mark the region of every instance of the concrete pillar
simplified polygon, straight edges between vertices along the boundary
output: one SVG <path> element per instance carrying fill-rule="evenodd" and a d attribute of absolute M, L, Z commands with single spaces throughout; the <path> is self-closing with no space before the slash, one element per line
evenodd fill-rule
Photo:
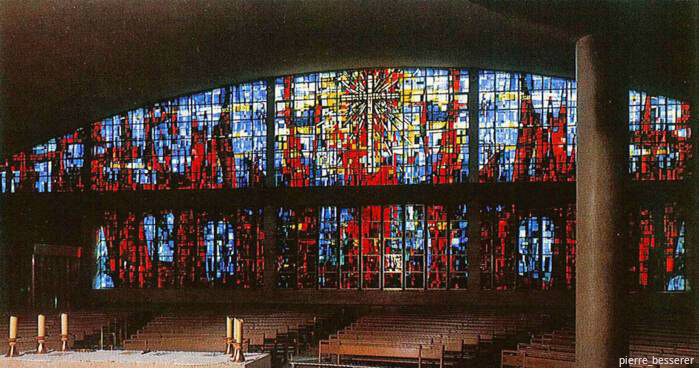
<path fill-rule="evenodd" d="M 468 279 L 468 288 L 473 292 L 481 290 L 481 273 L 480 264 L 481 260 L 480 237 L 480 216 L 481 204 L 478 198 L 470 198 L 468 202 L 468 230 L 469 242 L 467 251 L 469 276 Z M 478 151 L 479 119 L 479 69 L 473 68 L 469 70 L 469 95 L 468 99 L 469 115 L 469 182 L 474 183 L 478 183 L 479 179 Z"/>
<path fill-rule="evenodd" d="M 265 235 L 264 252 L 263 289 L 272 292 L 276 287 L 277 272 L 276 265 L 277 261 L 276 240 L 276 208 L 271 205 L 266 205 L 263 210 L 263 230 Z M 267 108 L 266 127 L 267 131 L 266 142 L 266 175 L 264 185 L 265 189 L 269 190 L 275 187 L 275 174 L 274 155 L 275 133 L 275 78 L 267 78 Z"/>
<path fill-rule="evenodd" d="M 619 367 L 619 357 L 628 356 L 628 340 L 624 322 L 626 289 L 624 281 L 627 270 L 624 254 L 625 244 L 628 240 L 628 221 L 625 206 L 625 184 L 627 180 L 628 128 L 628 92 L 622 70 L 623 61 L 614 55 L 614 48 L 604 36 L 587 35 L 576 42 L 577 106 L 578 111 L 577 184 L 576 190 L 577 206 L 576 302 L 576 366 L 582 368 L 595 367 L 604 368 Z"/>
<path fill-rule="evenodd" d="M 693 157 L 690 163 L 693 174 L 688 181 L 691 200 L 687 208 L 686 233 L 686 248 L 687 255 L 686 271 L 691 295 L 690 307 L 693 312 L 690 318 L 694 323 L 695 330 L 699 329 L 699 320 L 698 316 L 699 306 L 699 63 L 694 62 L 691 69 L 690 90 L 689 100 L 690 104 L 693 151 Z M 689 36 L 690 44 L 698 45 L 699 39 L 699 29 L 695 28 L 694 32 Z M 692 8 L 693 19 L 699 19 L 699 3 L 695 2 Z M 696 60 L 699 56 L 699 51 L 695 46 L 692 50 L 691 60 Z"/>
<path fill-rule="evenodd" d="M 687 188 L 687 192 L 690 200 L 685 203 L 678 203 L 679 207 L 684 209 L 686 232 L 685 237 L 686 261 L 685 270 L 687 283 L 690 290 L 689 294 L 690 298 L 689 311 L 693 313 L 689 320 L 694 321 L 695 329 L 699 329 L 699 320 L 698 316 L 699 306 L 699 138 L 699 118 L 697 115 L 699 112 L 699 99 L 696 97 L 699 92 L 698 88 L 694 87 L 693 92 L 694 96 L 689 101 L 691 105 L 693 145 L 693 157 L 689 164 L 693 172 L 686 184 Z"/>

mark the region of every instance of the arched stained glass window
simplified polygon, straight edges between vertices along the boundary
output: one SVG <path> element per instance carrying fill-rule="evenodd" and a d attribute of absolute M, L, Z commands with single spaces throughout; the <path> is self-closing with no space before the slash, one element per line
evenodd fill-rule
<path fill-rule="evenodd" d="M 490 190 L 492 182 L 570 182 L 575 180 L 576 134 L 576 84 L 574 80 L 528 73 L 444 67 L 380 67 L 278 76 L 170 98 L 101 119 L 71 133 L 45 141 L 0 160 L 1 192 L 95 192 L 261 188 L 284 191 L 281 187 L 345 187 L 426 184 L 467 184 L 470 173 L 475 182 L 465 189 Z M 292 288 L 361 289 L 454 289 L 468 286 L 468 222 L 466 205 L 458 202 L 415 204 L 383 195 L 374 203 L 350 207 L 334 206 L 281 208 L 277 214 L 278 286 Z M 107 275 L 115 287 L 258 286 L 262 283 L 263 253 L 260 209 L 235 209 L 223 214 L 192 210 L 118 213 L 108 210 L 102 227 L 107 260 Z M 571 288 L 574 283 L 575 231 L 574 210 L 564 204 L 528 210 L 495 204 L 483 207 L 480 231 L 483 288 Z M 632 179 L 647 181 L 682 181 L 691 175 L 692 121 L 690 104 L 682 100 L 629 91 L 629 169 Z M 641 288 L 656 290 L 685 290 L 685 222 L 663 209 L 646 206 L 634 215 L 638 249 L 633 278 Z"/>

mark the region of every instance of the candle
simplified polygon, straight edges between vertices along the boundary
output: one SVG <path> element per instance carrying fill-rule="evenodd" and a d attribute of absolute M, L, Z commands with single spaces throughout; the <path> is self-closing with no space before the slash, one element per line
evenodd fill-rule
<path fill-rule="evenodd" d="M 11 316 L 10 319 L 10 325 L 9 338 L 12 339 L 16 339 L 17 337 L 17 332 L 18 318 L 15 316 Z"/>
<path fill-rule="evenodd" d="M 62 313 L 61 316 L 61 335 L 68 335 L 68 316 L 66 313 Z"/>
<path fill-rule="evenodd" d="M 243 336 L 243 320 L 241 319 L 236 318 L 235 321 L 235 342 L 239 344 L 242 344 Z"/>
<path fill-rule="evenodd" d="M 45 317 L 43 314 L 39 314 L 38 317 L 38 335 L 36 335 L 40 337 L 44 337 L 46 336 L 45 331 Z"/>
<path fill-rule="evenodd" d="M 226 338 L 230 339 L 233 338 L 233 319 L 230 317 L 226 317 Z"/>

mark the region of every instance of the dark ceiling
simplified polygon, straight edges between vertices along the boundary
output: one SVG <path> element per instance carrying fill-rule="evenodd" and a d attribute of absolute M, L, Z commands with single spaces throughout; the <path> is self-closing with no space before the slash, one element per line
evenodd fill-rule
<path fill-rule="evenodd" d="M 696 60 L 697 2 L 601 2 L 407 1 L 94 1 L 3 1 L 0 6 L 0 154 L 12 152 L 73 130 L 96 119 L 166 97 L 238 81 L 293 72 L 367 66 L 394 65 L 470 66 L 534 71 L 572 77 L 574 73 L 574 42 L 578 36 L 593 32 L 602 33 L 619 40 L 619 51 L 628 57 L 630 82 L 635 86 L 677 95 L 687 94 L 692 60 Z"/>

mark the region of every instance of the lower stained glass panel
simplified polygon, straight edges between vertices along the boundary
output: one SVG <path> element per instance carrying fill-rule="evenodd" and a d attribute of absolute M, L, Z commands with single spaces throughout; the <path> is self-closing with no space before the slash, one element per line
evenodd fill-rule
<path fill-rule="evenodd" d="M 635 244 L 635 249 L 631 249 L 630 253 L 634 255 L 631 270 L 632 279 L 630 283 L 635 289 L 642 290 L 665 291 L 688 291 L 689 287 L 686 277 L 686 224 L 684 215 L 676 203 L 668 203 L 661 207 L 643 206 L 631 217 L 631 244 Z"/>
<path fill-rule="evenodd" d="M 405 271 L 405 287 L 408 289 L 423 289 L 425 284 L 424 278 L 425 272 L 425 239 L 426 235 L 425 226 L 425 206 L 421 205 L 406 205 L 405 212 L 405 260 L 406 264 Z"/>
<path fill-rule="evenodd" d="M 362 277 L 361 288 L 368 289 L 380 289 L 381 262 L 382 252 L 381 248 L 382 226 L 382 215 L 381 206 L 369 206 L 361 208 L 361 249 Z"/>
<path fill-rule="evenodd" d="M 468 271 L 468 261 L 467 254 L 469 237 L 468 234 L 468 210 L 466 205 L 459 205 L 453 211 L 449 218 L 450 222 L 450 226 L 449 247 L 450 256 L 449 257 L 450 266 L 449 271 L 450 278 L 449 283 L 449 288 L 454 289 L 463 289 L 467 287 Z"/>
<path fill-rule="evenodd" d="M 360 249 L 359 236 L 360 232 L 359 223 L 359 210 L 355 208 L 341 208 L 339 212 L 340 214 L 339 232 L 340 236 L 340 288 L 345 289 L 354 289 L 358 288 L 360 280 Z"/>
<path fill-rule="evenodd" d="M 98 289 L 116 287 L 151 288 L 218 286 L 224 287 L 249 288 L 261 287 L 264 262 L 263 246 L 264 240 L 261 223 L 262 213 L 261 209 L 238 209 L 225 213 L 211 213 L 188 210 L 178 211 L 162 211 L 145 213 L 106 211 L 96 231 L 96 245 L 97 271 L 92 285 Z"/>
<path fill-rule="evenodd" d="M 444 206 L 427 206 L 427 247 L 428 253 L 427 257 L 428 273 L 427 281 L 429 289 L 445 289 L 447 285 L 448 247 L 449 242 L 448 235 L 448 229 L 447 214 Z"/>
<path fill-rule="evenodd" d="M 338 231 L 338 211 L 337 207 L 321 207 L 320 212 L 318 249 L 319 255 L 318 281 L 321 288 L 337 288 L 339 280 L 339 267 L 340 257 L 339 259 L 340 241 Z"/>
<path fill-rule="evenodd" d="M 466 256 L 468 245 L 467 207 L 463 205 L 456 206 L 451 212 L 443 205 L 408 204 L 404 205 L 377 205 L 358 208 L 327 207 L 313 208 L 280 208 L 277 212 L 278 287 L 282 288 L 365 289 L 466 289 L 468 276 L 468 264 Z"/>
<path fill-rule="evenodd" d="M 575 209 L 572 205 L 563 207 L 540 209 L 519 209 L 514 205 L 486 205 L 481 211 L 481 288 L 486 289 L 504 290 L 515 289 L 571 289 L 574 285 L 575 239 L 574 229 Z"/>

